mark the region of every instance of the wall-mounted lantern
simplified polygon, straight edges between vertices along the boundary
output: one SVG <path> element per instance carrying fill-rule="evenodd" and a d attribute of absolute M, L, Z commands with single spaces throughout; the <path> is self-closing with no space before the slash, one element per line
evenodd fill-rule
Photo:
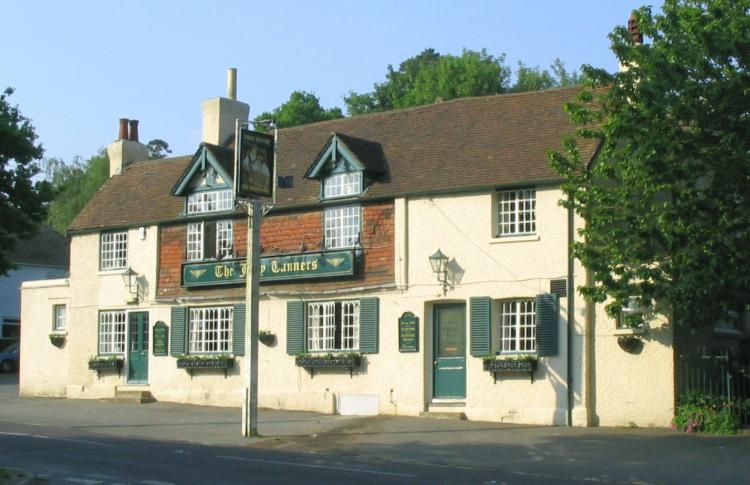
<path fill-rule="evenodd" d="M 139 291 L 138 284 L 138 275 L 129 265 L 127 268 L 121 275 L 123 282 L 129 293 L 127 301 L 129 303 L 134 303 L 138 301 L 138 295 Z"/>
<path fill-rule="evenodd" d="M 439 282 L 442 283 L 444 296 L 447 292 L 448 284 L 448 261 L 449 259 L 439 248 L 429 259 L 433 273 L 435 274 Z"/>

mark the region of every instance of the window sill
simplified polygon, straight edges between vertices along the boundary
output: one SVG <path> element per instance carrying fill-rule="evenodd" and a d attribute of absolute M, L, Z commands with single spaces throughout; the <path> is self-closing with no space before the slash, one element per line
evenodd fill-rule
<path fill-rule="evenodd" d="M 127 268 L 128 267 L 122 267 L 124 268 L 119 268 L 103 270 L 98 270 L 97 273 L 98 276 L 102 276 L 119 275 L 123 273 Z"/>
<path fill-rule="evenodd" d="M 639 327 L 635 328 L 618 328 L 613 331 L 613 336 L 641 335 L 645 333 L 645 327 Z"/>
<path fill-rule="evenodd" d="M 537 234 L 529 234 L 531 235 L 510 236 L 494 237 L 490 240 L 490 244 L 502 244 L 509 243 L 524 242 L 539 241 L 541 237 Z"/>

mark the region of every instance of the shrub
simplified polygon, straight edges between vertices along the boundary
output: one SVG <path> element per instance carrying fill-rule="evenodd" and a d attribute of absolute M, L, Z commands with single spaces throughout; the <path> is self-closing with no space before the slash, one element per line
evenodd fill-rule
<path fill-rule="evenodd" d="M 725 435 L 738 433 L 741 427 L 740 419 L 734 414 L 731 403 L 719 397 L 713 396 L 703 392 L 692 391 L 681 396 L 673 420 L 674 427 L 678 430 L 688 432 L 702 432 Z"/>

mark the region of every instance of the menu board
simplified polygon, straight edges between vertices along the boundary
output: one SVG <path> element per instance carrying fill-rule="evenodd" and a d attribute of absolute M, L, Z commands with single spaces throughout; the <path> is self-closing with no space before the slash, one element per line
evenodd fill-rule
<path fill-rule="evenodd" d="M 418 352 L 419 325 L 418 318 L 412 312 L 405 312 L 399 319 L 399 352 Z"/>
<path fill-rule="evenodd" d="M 168 353 L 168 328 L 163 321 L 157 321 L 153 327 L 153 356 L 166 356 Z"/>

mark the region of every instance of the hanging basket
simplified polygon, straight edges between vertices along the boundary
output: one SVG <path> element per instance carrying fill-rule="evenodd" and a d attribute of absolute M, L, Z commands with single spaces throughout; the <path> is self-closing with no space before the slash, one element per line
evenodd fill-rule
<path fill-rule="evenodd" d="M 626 352 L 631 353 L 638 353 L 642 350 L 643 344 L 642 340 L 636 336 L 629 335 L 618 337 L 617 341 L 620 348 Z"/>

